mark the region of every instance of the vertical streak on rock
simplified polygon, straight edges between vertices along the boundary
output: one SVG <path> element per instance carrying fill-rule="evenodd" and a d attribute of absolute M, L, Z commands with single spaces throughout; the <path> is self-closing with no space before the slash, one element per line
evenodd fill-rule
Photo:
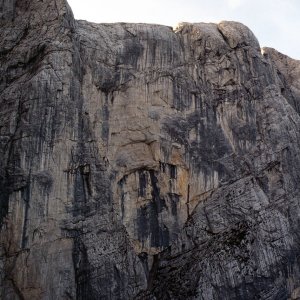
<path fill-rule="evenodd" d="M 187 209 L 187 215 L 189 218 L 190 214 L 189 204 L 190 200 L 190 184 L 188 184 L 187 195 L 187 203 L 186 201 Z"/>
<path fill-rule="evenodd" d="M 27 228 L 28 222 L 28 216 L 30 205 L 30 184 L 29 184 L 21 190 L 21 195 L 24 207 L 24 211 L 23 222 L 22 230 L 21 247 L 23 249 L 25 249 L 27 244 L 28 238 Z"/>

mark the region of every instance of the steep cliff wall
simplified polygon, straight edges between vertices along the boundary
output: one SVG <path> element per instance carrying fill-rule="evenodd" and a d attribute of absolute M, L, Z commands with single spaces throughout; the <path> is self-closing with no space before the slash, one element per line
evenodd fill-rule
<path fill-rule="evenodd" d="M 0 299 L 288 299 L 300 299 L 299 227 L 300 221 L 300 115 L 300 63 L 268 48 L 261 50 L 258 41 L 248 28 L 237 22 L 182 24 L 175 30 L 167 26 L 140 24 L 97 24 L 74 20 L 71 10 L 65 0 L 3 0 L 0 4 L 0 287 Z"/>

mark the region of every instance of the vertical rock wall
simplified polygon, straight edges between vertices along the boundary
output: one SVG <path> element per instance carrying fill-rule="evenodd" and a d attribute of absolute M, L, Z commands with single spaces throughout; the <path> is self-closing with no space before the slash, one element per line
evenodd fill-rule
<path fill-rule="evenodd" d="M 300 297 L 299 250 L 299 184 L 300 168 L 299 137 L 300 63 L 268 48 L 262 53 L 258 42 L 250 30 L 242 24 L 234 22 L 182 24 L 175 30 L 167 26 L 140 24 L 97 24 L 74 20 L 71 10 L 64 0 L 37 1 L 0 1 L 0 224 L 0 299 L 296 299 Z"/>

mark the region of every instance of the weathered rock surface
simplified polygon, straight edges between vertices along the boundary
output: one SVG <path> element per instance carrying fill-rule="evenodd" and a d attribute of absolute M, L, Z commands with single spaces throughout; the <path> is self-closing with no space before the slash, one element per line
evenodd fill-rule
<path fill-rule="evenodd" d="M 262 55 L 258 41 L 248 28 L 237 22 L 182 24 L 175 30 L 165 26 L 141 24 L 97 24 L 75 20 L 65 0 L 1 0 L 0 5 L 0 240 L 0 299 L 6 299 L 296 299 L 300 299 L 300 185 L 300 62 L 287 57 L 273 49 L 265 48 Z"/>

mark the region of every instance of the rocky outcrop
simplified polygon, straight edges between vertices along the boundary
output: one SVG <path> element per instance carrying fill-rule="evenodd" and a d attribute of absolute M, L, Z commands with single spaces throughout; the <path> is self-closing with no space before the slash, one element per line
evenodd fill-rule
<path fill-rule="evenodd" d="M 97 24 L 74 20 L 71 10 L 65 0 L 3 0 L 0 4 L 0 215 L 0 299 L 296 299 L 300 298 L 299 230 L 300 124 L 300 62 L 289 58 L 273 49 L 265 48 L 261 51 L 258 41 L 247 27 L 235 22 L 180 24 L 176 30 L 165 26 L 141 24 Z"/>

